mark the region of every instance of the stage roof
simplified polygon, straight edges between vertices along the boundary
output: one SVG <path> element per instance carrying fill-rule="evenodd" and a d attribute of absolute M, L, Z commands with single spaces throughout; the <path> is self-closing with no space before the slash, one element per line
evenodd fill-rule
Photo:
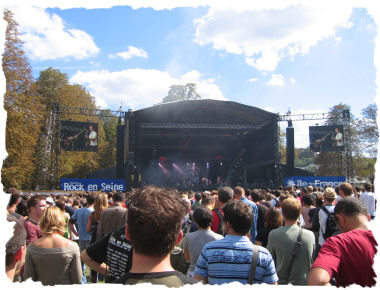
<path fill-rule="evenodd" d="M 134 112 L 134 116 L 135 122 L 142 123 L 170 123 L 193 124 L 229 124 L 233 125 L 252 124 L 256 124 L 263 125 L 277 120 L 278 115 L 258 108 L 230 101 L 223 101 L 207 99 L 202 99 L 198 100 L 185 100 L 160 104 L 147 108 L 135 111 Z"/>

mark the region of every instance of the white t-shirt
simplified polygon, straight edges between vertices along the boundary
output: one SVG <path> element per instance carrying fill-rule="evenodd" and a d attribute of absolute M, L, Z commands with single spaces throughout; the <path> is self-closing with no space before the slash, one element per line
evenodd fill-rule
<path fill-rule="evenodd" d="M 360 200 L 366 205 L 368 212 L 371 216 L 375 216 L 376 214 L 375 201 L 376 199 L 374 193 L 370 192 L 363 192 L 360 197 Z"/>
<path fill-rule="evenodd" d="M 345 145 L 343 143 L 343 137 L 342 133 L 338 132 L 335 137 L 336 145 L 337 146 L 341 146 Z"/>
<path fill-rule="evenodd" d="M 95 131 L 91 131 L 91 133 L 89 135 L 90 142 L 90 146 L 97 146 L 97 133 Z"/>
<path fill-rule="evenodd" d="M 321 208 L 318 213 L 320 228 L 319 234 L 319 238 L 318 242 L 321 247 L 325 241 L 325 240 L 322 234 L 326 232 L 326 227 L 327 215 L 323 210 L 322 208 Z M 335 205 L 325 205 L 326 209 L 331 213 L 335 212 L 334 211 Z"/>

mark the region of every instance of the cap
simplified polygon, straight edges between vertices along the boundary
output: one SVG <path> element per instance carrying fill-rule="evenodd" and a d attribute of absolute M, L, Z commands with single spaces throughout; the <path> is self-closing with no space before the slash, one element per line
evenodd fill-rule
<path fill-rule="evenodd" d="M 330 187 L 327 187 L 323 193 L 323 196 L 328 199 L 334 199 L 336 198 L 336 194 L 334 189 Z"/>
<path fill-rule="evenodd" d="M 47 203 L 54 205 L 54 201 L 51 197 L 47 197 L 46 200 Z"/>

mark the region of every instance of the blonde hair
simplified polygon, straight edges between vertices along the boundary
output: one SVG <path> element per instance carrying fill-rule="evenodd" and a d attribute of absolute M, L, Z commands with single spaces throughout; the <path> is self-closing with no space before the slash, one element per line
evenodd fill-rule
<path fill-rule="evenodd" d="M 100 220 L 100 216 L 102 211 L 108 208 L 108 195 L 104 193 L 101 193 L 96 196 L 94 207 L 94 217 L 96 221 L 98 221 Z"/>
<path fill-rule="evenodd" d="M 44 209 L 39 224 L 42 233 L 52 233 L 56 232 L 65 233 L 66 222 L 64 212 L 56 206 L 52 206 Z"/>

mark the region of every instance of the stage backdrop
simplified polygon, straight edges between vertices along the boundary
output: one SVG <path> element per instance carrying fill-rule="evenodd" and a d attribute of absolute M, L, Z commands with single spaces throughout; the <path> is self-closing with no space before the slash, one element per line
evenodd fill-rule
<path fill-rule="evenodd" d="M 328 126 L 310 126 L 309 129 L 310 151 L 315 152 L 340 152 L 345 150 L 344 142 L 344 136 L 343 125 L 330 125 Z"/>
<path fill-rule="evenodd" d="M 97 151 L 98 147 L 98 124 L 96 123 L 83 122 L 69 121 L 61 121 L 60 134 L 60 148 L 65 151 Z"/>

